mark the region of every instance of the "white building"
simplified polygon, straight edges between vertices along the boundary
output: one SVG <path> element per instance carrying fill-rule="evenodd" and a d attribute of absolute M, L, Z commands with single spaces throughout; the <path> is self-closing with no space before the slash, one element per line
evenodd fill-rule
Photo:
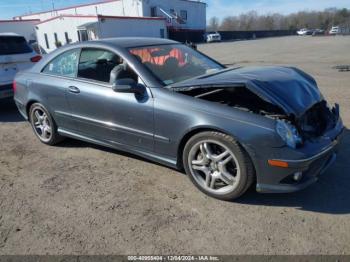
<path fill-rule="evenodd" d="M 52 10 L 45 12 L 36 13 L 14 17 L 16 21 L 35 19 L 39 20 L 36 26 L 36 31 L 39 45 L 47 52 L 54 50 L 59 45 L 73 42 L 104 38 L 108 37 L 129 36 L 167 37 L 181 41 L 201 41 L 206 27 L 206 4 L 199 0 L 105 0 L 97 3 L 87 4 Z"/>
<path fill-rule="evenodd" d="M 31 19 L 29 20 L 0 20 L 0 33 L 16 33 L 16 34 L 24 36 L 28 42 L 30 42 L 35 41 L 36 37 L 35 30 L 35 24 L 41 20 L 35 19 Z"/>
<path fill-rule="evenodd" d="M 48 52 L 55 50 L 58 46 L 81 41 L 93 40 L 114 37 L 139 36 L 167 38 L 167 30 L 165 18 L 149 17 L 151 18 L 139 17 L 112 16 L 76 15 L 63 15 L 40 22 L 36 26 L 37 38 L 41 48 Z"/>
<path fill-rule="evenodd" d="M 116 16 L 147 17 L 163 17 L 167 19 L 168 27 L 177 29 L 196 30 L 205 30 L 206 26 L 206 4 L 199 0 L 103 0 L 105 1 L 90 4 L 78 5 L 60 9 L 51 10 L 46 12 L 36 13 L 14 17 L 14 19 L 38 19 L 42 21 L 63 15 L 93 15 Z"/>

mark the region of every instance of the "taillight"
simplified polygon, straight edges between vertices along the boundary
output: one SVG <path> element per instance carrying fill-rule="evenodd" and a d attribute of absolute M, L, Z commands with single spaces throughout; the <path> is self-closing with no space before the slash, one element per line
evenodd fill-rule
<path fill-rule="evenodd" d="M 17 87 L 17 85 L 15 79 L 13 82 L 13 90 L 15 94 Z"/>
<path fill-rule="evenodd" d="M 39 61 L 43 58 L 41 57 L 43 56 L 37 55 L 35 56 L 30 59 L 32 63 L 33 61 L 34 63 Z"/>

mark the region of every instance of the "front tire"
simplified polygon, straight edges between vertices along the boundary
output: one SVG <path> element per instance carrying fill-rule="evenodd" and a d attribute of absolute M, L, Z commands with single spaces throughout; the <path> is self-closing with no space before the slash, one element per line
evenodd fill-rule
<path fill-rule="evenodd" d="M 49 145 L 54 145 L 62 141 L 64 139 L 57 133 L 57 127 L 52 117 L 46 108 L 42 104 L 38 103 L 34 103 L 30 108 L 29 113 L 29 119 L 34 132 L 37 137 L 43 143 Z"/>
<path fill-rule="evenodd" d="M 190 139 L 185 146 L 183 154 L 183 161 L 185 170 L 191 181 L 199 190 L 212 197 L 223 200 L 232 200 L 241 196 L 250 187 L 254 180 L 255 174 L 253 165 L 249 157 L 242 147 L 230 136 L 219 132 L 213 132 L 209 131 L 196 134 Z"/>

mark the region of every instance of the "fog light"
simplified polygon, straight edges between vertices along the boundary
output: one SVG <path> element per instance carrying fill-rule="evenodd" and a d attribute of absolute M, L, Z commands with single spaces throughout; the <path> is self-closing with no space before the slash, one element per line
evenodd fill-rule
<path fill-rule="evenodd" d="M 295 174 L 294 172 L 293 179 L 296 181 L 300 181 L 302 177 L 302 172 L 296 172 Z"/>

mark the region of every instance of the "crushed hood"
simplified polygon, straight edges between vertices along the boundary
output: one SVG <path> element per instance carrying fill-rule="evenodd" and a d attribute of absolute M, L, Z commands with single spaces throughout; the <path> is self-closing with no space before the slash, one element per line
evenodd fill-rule
<path fill-rule="evenodd" d="M 265 67 L 245 67 L 233 69 L 225 69 L 215 73 L 190 79 L 170 86 L 171 89 L 184 91 L 197 88 L 222 88 L 236 86 L 244 86 L 264 100 L 280 107 L 288 114 L 293 114 L 297 117 L 299 117 L 315 104 L 323 100 L 323 97 L 318 88 L 315 80 L 310 76 L 297 68 L 289 67 L 263 66 Z"/>

